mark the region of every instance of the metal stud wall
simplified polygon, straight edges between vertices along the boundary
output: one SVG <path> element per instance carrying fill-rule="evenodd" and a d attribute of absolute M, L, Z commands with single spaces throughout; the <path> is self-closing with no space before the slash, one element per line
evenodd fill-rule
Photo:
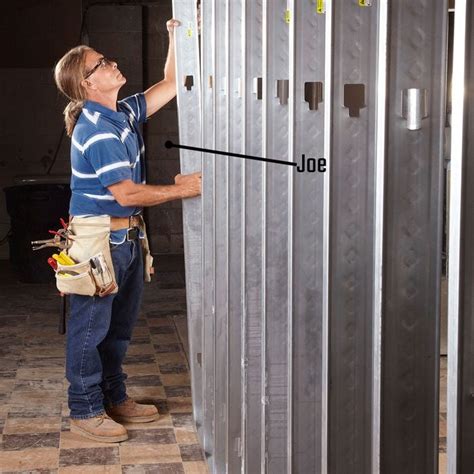
<path fill-rule="evenodd" d="M 184 223 L 193 401 L 198 433 L 213 473 L 390 473 L 437 473 L 438 327 L 442 208 L 442 127 L 444 123 L 445 54 L 447 6 L 446 0 L 200 0 L 200 56 L 198 51 L 195 0 L 174 0 L 174 16 L 184 24 L 177 32 L 177 56 L 180 144 L 210 150 L 205 152 L 182 150 L 183 172 L 203 169 L 203 196 L 186 202 Z M 211 150 L 284 161 L 280 164 L 219 155 Z"/>
<path fill-rule="evenodd" d="M 333 2 L 333 65 L 332 69 L 330 182 L 329 205 L 330 209 L 329 262 L 329 378 L 331 385 L 328 414 L 328 472 L 340 473 L 355 472 L 371 472 L 371 424 L 367 422 L 372 413 L 372 386 L 375 367 L 372 359 L 374 307 L 375 212 L 375 171 L 377 46 L 378 2 L 369 7 L 360 6 L 359 2 Z M 352 427 L 350 436 L 347 429 L 348 425 Z"/>
<path fill-rule="evenodd" d="M 474 6 L 471 1 L 459 0 L 456 4 L 454 37 L 452 112 L 451 186 L 449 256 L 448 349 L 447 453 L 449 473 L 467 474 L 474 472 L 474 452 L 472 448 L 474 440 L 474 389 L 473 382 L 474 364 L 473 360 L 474 352 L 474 303 L 472 290 L 474 279 L 473 256 L 474 222 L 472 215 L 474 169 L 473 165 L 474 107 L 474 31 L 471 26 L 474 20 Z"/>
<path fill-rule="evenodd" d="M 441 271 L 441 253 L 443 186 L 443 143 L 445 123 L 445 81 L 448 5 L 444 0 L 438 0 L 427 3 L 423 1 L 405 2 L 391 2 L 387 104 L 386 193 L 385 199 L 384 260 L 382 399 L 381 463 L 382 471 L 388 473 L 411 472 L 437 472 L 438 440 L 439 314 Z"/>
<path fill-rule="evenodd" d="M 202 379 L 201 368 L 198 361 L 202 352 L 201 316 L 203 283 L 202 276 L 201 231 L 202 227 L 201 204 L 198 199 L 187 199 L 183 203 L 184 226 L 187 230 L 184 234 L 184 246 L 187 257 L 186 263 L 187 277 L 186 281 L 190 353 L 194 355 L 191 365 L 191 371 L 194 415 L 197 426 L 201 425 L 203 407 L 202 392 Z M 178 95 L 178 107 L 188 113 L 179 113 L 179 125 L 180 133 L 197 146 L 201 146 L 201 118 L 199 112 L 201 107 L 198 30 L 197 17 L 197 6 L 189 2 L 173 2 L 173 17 L 182 19 L 184 34 L 176 35 L 175 40 L 175 49 L 180 51 L 180 60 L 177 64 L 176 73 L 187 93 Z M 201 170 L 201 154 L 186 150 L 180 154 L 180 165 L 182 174 L 188 174 Z"/>

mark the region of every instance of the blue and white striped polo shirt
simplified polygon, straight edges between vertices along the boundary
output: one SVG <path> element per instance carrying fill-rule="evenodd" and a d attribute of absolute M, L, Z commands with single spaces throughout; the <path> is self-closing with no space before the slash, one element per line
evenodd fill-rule
<path fill-rule="evenodd" d="M 126 217 L 140 213 L 142 208 L 120 206 L 107 187 L 128 178 L 136 183 L 145 183 L 144 143 L 138 125 L 146 121 L 146 104 L 144 94 L 140 93 L 117 102 L 117 112 L 92 101 L 86 101 L 73 131 L 71 149 L 71 199 L 69 212 L 73 216 L 107 215 L 121 217 Z M 125 229 L 111 233 L 111 243 L 122 243 L 125 239 Z"/>

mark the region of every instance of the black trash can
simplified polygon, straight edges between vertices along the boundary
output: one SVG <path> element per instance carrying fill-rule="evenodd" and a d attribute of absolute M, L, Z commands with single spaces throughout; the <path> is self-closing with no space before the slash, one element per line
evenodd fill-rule
<path fill-rule="evenodd" d="M 23 184 L 5 188 L 7 210 L 11 220 L 11 231 L 9 239 L 10 261 L 20 281 L 27 283 L 42 283 L 54 281 L 54 272 L 46 261 L 53 253 L 57 253 L 58 249 L 51 247 L 36 251 L 32 250 L 31 241 L 48 239 L 54 236 L 47 231 L 61 228 L 60 220 L 62 216 L 67 222 L 70 197 L 71 193 L 69 184 L 59 183 L 36 182 L 32 184 Z"/>

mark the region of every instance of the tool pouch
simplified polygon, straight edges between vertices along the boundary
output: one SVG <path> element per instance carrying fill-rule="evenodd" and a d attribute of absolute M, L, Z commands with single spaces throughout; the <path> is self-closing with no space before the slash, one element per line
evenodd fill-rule
<path fill-rule="evenodd" d="M 92 256 L 90 260 L 73 265 L 65 265 L 58 263 L 57 265 L 56 280 L 58 289 L 63 293 L 70 294 L 70 293 L 90 296 L 97 295 L 101 297 L 106 296 L 117 291 L 117 286 L 114 280 L 113 274 L 106 262 L 104 256 L 101 251 L 99 254 Z"/>
<path fill-rule="evenodd" d="M 109 239 L 110 235 L 110 216 L 94 216 L 90 217 L 72 217 L 68 229 L 71 239 L 67 253 L 74 261 L 79 262 L 75 265 L 64 265 L 58 264 L 58 271 L 56 275 L 57 289 L 63 293 L 68 294 L 75 294 L 91 296 L 95 295 L 104 296 L 118 292 L 110 249 Z M 103 272 L 98 272 L 91 265 L 90 259 L 99 257 L 103 262 Z"/>
<path fill-rule="evenodd" d="M 95 295 L 97 291 L 95 280 L 92 274 L 92 270 L 89 260 L 75 265 L 63 265 L 58 263 L 56 275 L 56 286 L 61 293 L 68 294 L 75 294 L 89 296 Z"/>

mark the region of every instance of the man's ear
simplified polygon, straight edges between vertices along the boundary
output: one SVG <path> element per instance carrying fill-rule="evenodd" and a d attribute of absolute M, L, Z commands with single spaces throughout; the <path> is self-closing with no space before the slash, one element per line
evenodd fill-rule
<path fill-rule="evenodd" d="M 85 79 L 81 81 L 81 85 L 87 90 L 95 90 L 96 88 L 96 86 L 92 83 L 86 79 Z"/>

